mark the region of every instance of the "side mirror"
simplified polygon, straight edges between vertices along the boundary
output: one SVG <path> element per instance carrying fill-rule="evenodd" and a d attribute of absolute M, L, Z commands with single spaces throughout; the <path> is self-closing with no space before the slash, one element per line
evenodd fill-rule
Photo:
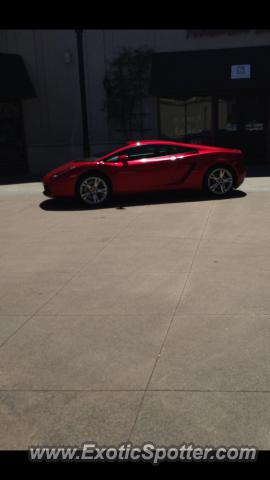
<path fill-rule="evenodd" d="M 121 155 L 120 154 L 118 159 L 120 163 L 121 161 L 123 164 L 127 164 L 129 158 L 128 155 L 124 154 Z"/>

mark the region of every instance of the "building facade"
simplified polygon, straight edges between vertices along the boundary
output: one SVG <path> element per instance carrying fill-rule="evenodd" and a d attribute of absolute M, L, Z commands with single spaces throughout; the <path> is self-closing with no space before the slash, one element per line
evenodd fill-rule
<path fill-rule="evenodd" d="M 153 30 L 84 30 L 83 37 L 86 91 L 89 137 L 92 152 L 107 150 L 123 142 L 122 134 L 108 121 L 104 80 L 107 69 L 123 48 L 147 47 L 153 52 L 151 74 L 149 80 L 149 94 L 143 100 L 144 138 L 174 138 L 191 142 L 213 144 L 243 148 L 251 161 L 257 163 L 270 162 L 270 30 Z M 81 109 L 77 49 L 75 30 L 1 30 L 0 35 L 0 67 L 2 72 L 0 82 L 0 171 L 5 171 L 8 175 L 28 172 L 39 175 L 58 165 L 83 156 Z M 133 131 L 132 138 L 141 137 L 140 132 Z"/>

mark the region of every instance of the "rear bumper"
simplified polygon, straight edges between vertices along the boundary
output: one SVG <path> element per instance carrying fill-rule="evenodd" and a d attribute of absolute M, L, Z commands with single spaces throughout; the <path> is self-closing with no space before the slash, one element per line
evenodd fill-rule
<path fill-rule="evenodd" d="M 246 172 L 245 168 L 238 168 L 237 171 L 236 185 L 234 186 L 237 188 L 243 183 L 246 177 Z"/>

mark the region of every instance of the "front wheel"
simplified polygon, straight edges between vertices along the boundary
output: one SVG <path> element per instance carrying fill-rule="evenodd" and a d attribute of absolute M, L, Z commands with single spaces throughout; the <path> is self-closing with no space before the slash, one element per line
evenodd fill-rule
<path fill-rule="evenodd" d="M 223 196 L 230 193 L 234 186 L 234 179 L 232 171 L 228 167 L 224 166 L 214 167 L 208 171 L 205 178 L 204 185 L 205 190 L 209 193 L 216 196 Z"/>
<path fill-rule="evenodd" d="M 96 174 L 92 174 L 82 178 L 79 182 L 77 188 L 77 195 L 80 200 L 85 204 L 91 206 L 98 206 L 104 204 L 108 199 L 110 195 L 110 186 L 108 181 L 103 177 Z"/>

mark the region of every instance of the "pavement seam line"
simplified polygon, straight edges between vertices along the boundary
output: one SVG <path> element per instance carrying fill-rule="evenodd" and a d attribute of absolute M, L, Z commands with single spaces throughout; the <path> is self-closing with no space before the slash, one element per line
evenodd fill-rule
<path fill-rule="evenodd" d="M 72 276 L 51 296 L 31 315 L 26 317 L 28 318 L 0 344 L 0 349 L 12 338 L 29 322 L 37 315 L 40 310 L 44 307 L 57 295 L 78 275 L 82 272 L 82 270 L 88 266 L 92 260 L 91 258 L 86 264 L 78 270 L 76 270 Z M 107 240 L 102 247 L 101 250 L 96 253 L 96 256 L 99 256 L 102 251 L 106 248 L 108 243 L 115 239 L 119 235 L 133 222 L 133 217 L 132 220 L 126 224 L 123 228 L 114 235 Z M 139 215 L 140 211 L 134 216 L 136 217 Z"/>
<path fill-rule="evenodd" d="M 159 351 L 155 359 L 154 364 L 147 383 L 142 396 L 136 415 L 135 420 L 132 426 L 128 437 L 128 441 L 130 441 L 136 425 L 143 403 L 150 384 L 162 352 L 172 325 L 174 321 L 177 309 L 181 302 L 192 272 L 192 268 L 198 251 L 203 238 L 204 233 L 208 225 L 211 216 L 214 209 L 214 205 L 211 205 L 208 212 L 206 219 L 203 226 L 202 231 L 200 236 L 191 261 L 190 267 L 187 273 L 183 288 L 182 289 L 178 301 L 176 305 L 167 329 Z"/>
<path fill-rule="evenodd" d="M 0 392 L 11 392 L 26 393 L 30 392 L 43 393 L 51 392 L 60 393 L 100 393 L 123 392 L 145 392 L 145 389 L 138 389 L 140 388 L 132 389 L 125 388 L 119 389 L 104 389 L 70 388 L 57 389 L 53 388 L 32 389 L 32 388 L 27 389 L 5 388 L 0 388 Z M 148 389 L 147 392 L 171 393 L 175 392 L 184 393 L 245 393 L 255 393 L 270 394 L 270 390 L 229 390 L 193 389 Z"/>

